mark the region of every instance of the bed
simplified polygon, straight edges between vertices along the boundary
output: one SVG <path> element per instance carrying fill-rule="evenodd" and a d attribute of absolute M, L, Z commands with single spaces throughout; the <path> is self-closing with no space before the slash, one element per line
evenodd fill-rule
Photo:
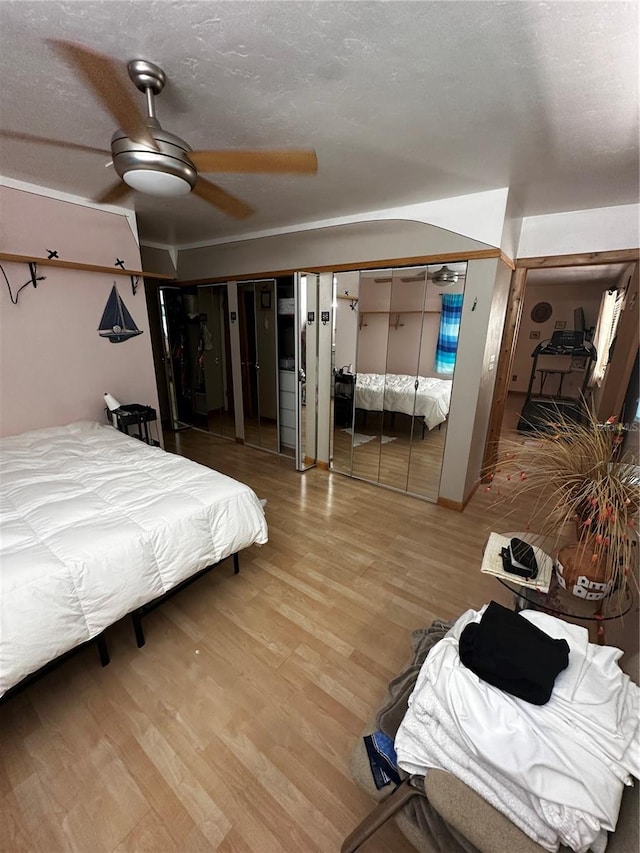
<path fill-rule="evenodd" d="M 382 411 L 397 412 L 421 418 L 429 431 L 445 421 L 448 415 L 451 395 L 452 380 L 435 378 L 418 377 L 418 389 L 415 388 L 416 375 L 358 373 L 356 378 L 355 397 L 355 408 L 367 411 Z"/>
<path fill-rule="evenodd" d="M 20 434 L 0 441 L 0 696 L 30 674 L 79 645 L 92 641 L 114 622 L 161 599 L 196 574 L 247 547 L 267 542 L 267 527 L 262 504 L 249 487 L 208 468 L 130 437 L 105 424 L 83 422 Z"/>

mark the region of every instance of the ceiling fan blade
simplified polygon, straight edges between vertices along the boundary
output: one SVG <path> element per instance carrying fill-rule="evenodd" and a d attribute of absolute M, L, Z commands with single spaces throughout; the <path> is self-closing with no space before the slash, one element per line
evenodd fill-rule
<path fill-rule="evenodd" d="M 95 202 L 101 204 L 112 204 L 117 202 L 124 198 L 132 190 L 127 184 L 122 181 L 113 184 L 94 199 Z"/>
<path fill-rule="evenodd" d="M 206 201 L 222 210 L 235 218 L 242 219 L 251 215 L 255 212 L 253 208 L 234 196 L 228 193 L 220 187 L 205 179 L 199 177 L 193 189 L 194 193 Z"/>
<path fill-rule="evenodd" d="M 251 173 L 285 173 L 316 174 L 318 167 L 317 156 L 313 150 L 212 150 L 210 151 L 193 151 L 188 155 L 198 170 L 206 172 Z"/>
<path fill-rule="evenodd" d="M 111 156 L 111 152 L 107 149 L 103 149 L 71 142 L 59 140 L 54 140 L 30 134 L 7 130 L 0 130 L 0 138 L 19 141 L 29 142 L 91 153 L 95 153 L 104 156 Z"/>
<path fill-rule="evenodd" d="M 93 91 L 127 136 L 134 141 L 158 150 L 158 147 L 147 126 L 143 115 L 131 94 L 130 86 L 125 83 L 122 77 L 121 65 L 116 60 L 78 44 L 61 40 L 51 39 L 47 41 L 59 53 L 68 65 L 80 73 L 85 82 Z"/>

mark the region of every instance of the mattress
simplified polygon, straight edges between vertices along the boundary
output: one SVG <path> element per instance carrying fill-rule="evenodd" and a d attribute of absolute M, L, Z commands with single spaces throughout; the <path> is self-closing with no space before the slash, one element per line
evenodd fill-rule
<path fill-rule="evenodd" d="M 435 378 L 419 377 L 412 375 L 358 373 L 356 378 L 355 399 L 355 407 L 369 411 L 383 411 L 398 412 L 423 418 L 427 428 L 431 430 L 447 419 L 450 404 L 452 380 Z M 414 387 L 418 378 L 418 389 Z"/>
<path fill-rule="evenodd" d="M 0 440 L 0 695 L 43 665 L 76 646 L 91 639 L 132 610 L 160 596 L 196 572 L 244 548 L 267 542 L 267 527 L 261 502 L 249 487 L 215 471 L 132 438 L 107 425 L 83 422 L 30 432 Z"/>

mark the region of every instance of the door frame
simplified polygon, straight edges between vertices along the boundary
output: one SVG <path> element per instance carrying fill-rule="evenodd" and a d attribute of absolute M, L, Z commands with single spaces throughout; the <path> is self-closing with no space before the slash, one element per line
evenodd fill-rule
<path fill-rule="evenodd" d="M 524 303 L 528 269 L 548 269 L 575 266 L 591 266 L 618 263 L 635 263 L 637 271 L 640 248 L 587 253 L 521 258 L 516 260 L 515 269 L 512 275 L 508 303 L 499 355 L 489 423 L 482 466 L 482 482 L 491 482 L 498 460 L 498 448 L 509 385 Z M 632 363 L 624 365 L 624 375 L 619 385 L 626 390 L 631 375 Z M 636 350 L 637 348 L 637 328 L 636 330 Z"/>

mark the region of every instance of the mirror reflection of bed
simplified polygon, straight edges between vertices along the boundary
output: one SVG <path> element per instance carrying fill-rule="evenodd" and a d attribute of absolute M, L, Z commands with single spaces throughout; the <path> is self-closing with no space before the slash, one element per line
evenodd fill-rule
<path fill-rule="evenodd" d="M 466 263 L 449 264 L 443 282 L 432 278 L 445 266 L 441 264 L 420 267 L 336 274 L 335 281 L 336 328 L 335 337 L 334 421 L 332 469 L 433 501 L 437 500 L 446 433 L 455 359 L 436 351 L 441 325 L 443 294 L 463 294 Z M 446 301 L 461 304 L 461 296 Z"/>

